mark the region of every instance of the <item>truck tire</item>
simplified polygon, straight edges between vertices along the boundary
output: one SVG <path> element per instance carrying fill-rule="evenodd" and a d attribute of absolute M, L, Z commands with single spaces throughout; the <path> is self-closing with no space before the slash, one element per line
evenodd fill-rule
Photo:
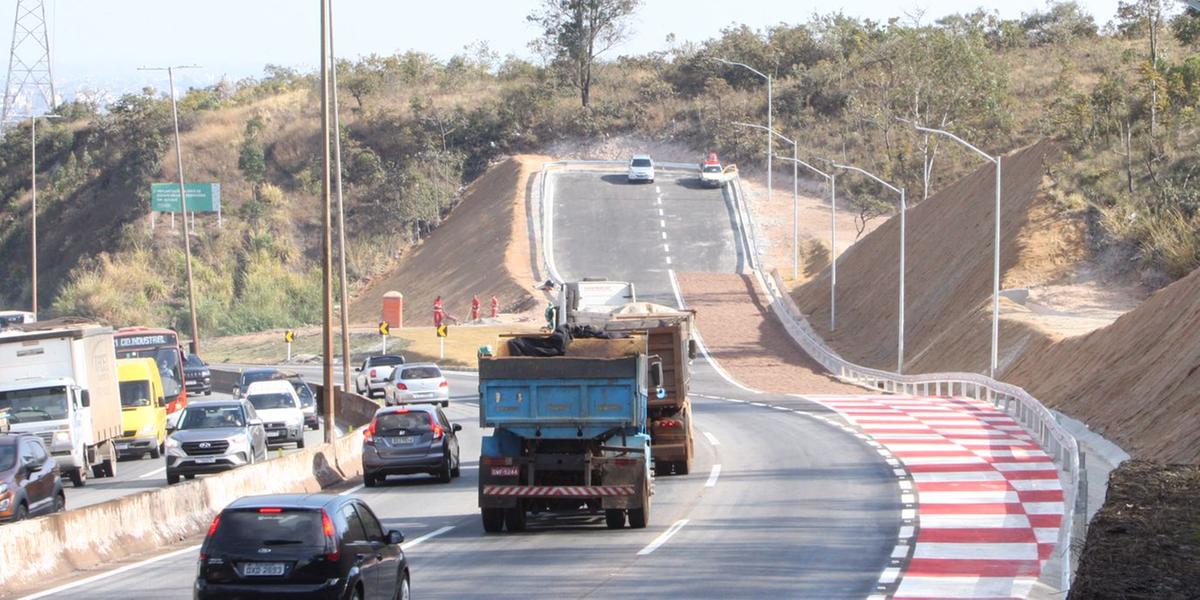
<path fill-rule="evenodd" d="M 80 467 L 71 471 L 68 476 L 73 486 L 77 488 L 84 487 L 87 482 L 87 472 L 85 467 Z"/>
<path fill-rule="evenodd" d="M 484 531 L 490 533 L 498 533 L 502 531 L 504 523 L 504 509 L 498 508 L 481 508 L 481 514 Z"/>
<path fill-rule="evenodd" d="M 180 479 L 179 475 L 175 473 L 168 471 L 166 475 L 166 478 L 168 485 L 174 485 L 178 483 Z"/>
<path fill-rule="evenodd" d="M 609 529 L 620 529 L 624 527 L 625 521 L 625 509 L 605 509 L 605 520 L 606 524 Z"/>
<path fill-rule="evenodd" d="M 106 459 L 100 463 L 100 467 L 103 473 L 103 477 L 114 478 L 117 472 L 116 461 L 115 459 Z"/>
<path fill-rule="evenodd" d="M 642 507 L 635 509 L 629 509 L 628 514 L 629 526 L 633 529 L 642 529 L 646 527 L 649 520 L 651 509 L 651 499 L 649 486 L 645 486 L 643 493 Z M 687 463 L 677 463 L 677 467 Z"/>
<path fill-rule="evenodd" d="M 299 439 L 297 440 L 296 444 L 296 448 L 299 449 L 304 449 L 305 447 L 305 441 L 302 432 L 301 435 Z"/>
<path fill-rule="evenodd" d="M 685 460 L 674 463 L 675 473 L 679 475 L 685 475 L 689 474 L 691 466 L 691 459 L 685 459 Z"/>
<path fill-rule="evenodd" d="M 519 504 L 514 508 L 504 509 L 504 516 L 505 524 L 509 532 L 520 532 L 525 530 L 526 526 L 526 513 L 524 507 Z"/>

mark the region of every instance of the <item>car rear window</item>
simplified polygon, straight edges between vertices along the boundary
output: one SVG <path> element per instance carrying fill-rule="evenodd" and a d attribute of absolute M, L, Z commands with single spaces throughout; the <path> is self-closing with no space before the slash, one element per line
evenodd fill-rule
<path fill-rule="evenodd" d="M 281 374 L 277 371 L 254 371 L 252 372 L 245 372 L 242 376 L 244 387 L 248 387 L 250 383 L 261 381 L 273 380 L 281 377 Z"/>
<path fill-rule="evenodd" d="M 428 432 L 432 430 L 431 426 L 432 420 L 429 414 L 423 411 L 385 413 L 378 416 L 375 430 L 376 434 L 382 434 L 399 430 L 414 432 Z"/>
<path fill-rule="evenodd" d="M 632 166 L 637 167 L 652 167 L 652 161 L 648 159 L 633 159 Z"/>
<path fill-rule="evenodd" d="M 247 399 L 253 405 L 256 410 L 264 410 L 284 408 L 296 408 L 295 401 L 292 396 L 282 393 L 263 393 L 261 394 L 251 394 Z"/>
<path fill-rule="evenodd" d="M 442 376 L 439 368 L 434 366 L 426 366 L 424 367 L 413 367 L 402 369 L 401 379 L 407 380 L 416 379 L 423 379 L 438 378 Z"/>
<path fill-rule="evenodd" d="M 402 357 L 396 356 L 381 356 L 377 357 L 370 358 L 370 366 L 391 366 L 403 364 L 404 360 Z"/>
<path fill-rule="evenodd" d="M 307 509 L 298 510 L 265 508 L 261 509 L 238 510 L 226 511 L 222 514 L 218 529 L 211 541 L 212 544 L 230 547 L 248 546 L 259 547 L 284 546 L 323 546 L 325 541 L 322 529 L 322 520 L 320 511 Z"/>
<path fill-rule="evenodd" d="M 315 397 L 310 387 L 304 382 L 298 379 L 292 379 L 290 380 L 301 402 L 301 406 L 310 406 L 315 405 Z"/>

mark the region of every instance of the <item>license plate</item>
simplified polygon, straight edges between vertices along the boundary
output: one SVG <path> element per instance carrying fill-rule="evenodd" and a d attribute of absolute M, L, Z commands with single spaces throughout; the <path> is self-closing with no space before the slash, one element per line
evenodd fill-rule
<path fill-rule="evenodd" d="M 512 466 L 493 466 L 491 469 L 491 476 L 515 476 L 519 475 L 519 466 L 514 465 Z"/>
<path fill-rule="evenodd" d="M 275 430 L 273 431 L 268 431 L 267 433 L 267 437 L 271 437 L 273 438 L 282 436 L 283 432 L 279 430 Z"/>
<path fill-rule="evenodd" d="M 405 445 L 414 443 L 417 439 L 416 436 L 398 436 L 389 438 L 390 443 L 394 445 Z"/>
<path fill-rule="evenodd" d="M 246 576 L 280 576 L 284 574 L 285 570 L 285 563 L 245 563 L 243 566 L 243 574 Z"/>
<path fill-rule="evenodd" d="M 116 446 L 117 450 L 123 450 L 128 449 L 130 445 L 127 443 L 117 443 Z"/>
<path fill-rule="evenodd" d="M 210 457 L 206 458 L 198 458 L 194 459 L 195 462 L 201 464 L 214 464 L 217 459 L 215 458 Z"/>

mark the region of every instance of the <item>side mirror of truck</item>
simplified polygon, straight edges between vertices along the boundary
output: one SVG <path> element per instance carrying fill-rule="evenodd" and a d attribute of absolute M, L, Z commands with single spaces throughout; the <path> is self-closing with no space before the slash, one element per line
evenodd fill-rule
<path fill-rule="evenodd" d="M 688 339 L 688 356 L 690 360 L 694 360 L 698 353 L 698 342 L 694 339 Z"/>
<path fill-rule="evenodd" d="M 80 403 L 82 407 L 90 407 L 90 393 L 86 390 L 82 390 L 80 396 Z"/>
<path fill-rule="evenodd" d="M 664 377 L 661 361 L 657 361 L 652 364 L 651 375 L 651 382 L 653 386 L 657 388 L 662 386 Z"/>

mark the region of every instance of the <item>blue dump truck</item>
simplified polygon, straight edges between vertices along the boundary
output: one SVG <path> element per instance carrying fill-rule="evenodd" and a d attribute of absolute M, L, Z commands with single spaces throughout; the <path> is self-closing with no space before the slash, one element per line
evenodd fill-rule
<path fill-rule="evenodd" d="M 480 426 L 494 431 L 482 440 L 479 480 L 479 502 L 484 529 L 489 532 L 525 530 L 528 514 L 603 513 L 609 529 L 623 528 L 627 519 L 631 528 L 645 528 L 650 518 L 652 492 L 651 441 L 647 428 L 648 393 L 661 394 L 662 368 L 656 358 L 645 355 L 646 341 L 640 334 L 613 338 L 571 338 L 564 328 L 547 335 L 503 336 L 491 352 L 481 352 L 479 359 Z"/>

